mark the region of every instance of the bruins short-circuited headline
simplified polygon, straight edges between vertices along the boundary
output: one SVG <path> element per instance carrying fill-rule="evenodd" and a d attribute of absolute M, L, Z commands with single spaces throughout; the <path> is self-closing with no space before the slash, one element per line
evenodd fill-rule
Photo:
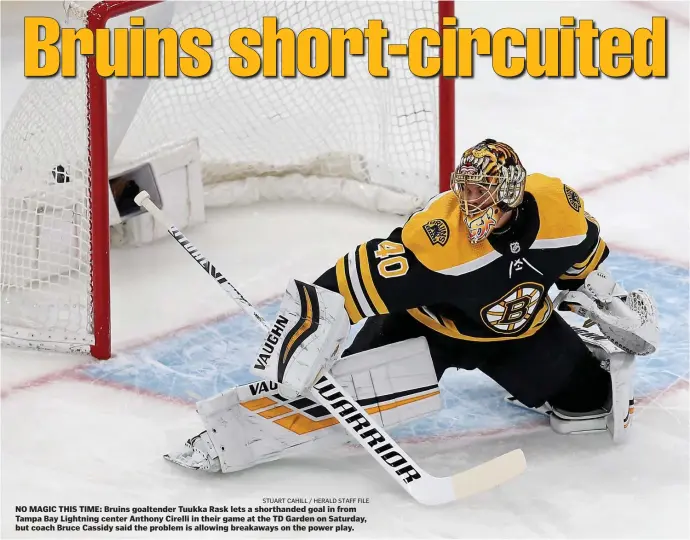
<path fill-rule="evenodd" d="M 441 31 L 431 28 L 419 28 L 411 32 L 404 43 L 391 43 L 384 20 L 368 20 L 364 28 L 309 28 L 299 31 L 280 26 L 276 17 L 263 17 L 261 28 L 229 28 L 226 42 L 227 60 L 216 66 L 209 50 L 215 40 L 207 29 L 189 28 L 179 32 L 171 28 L 146 28 L 144 17 L 130 17 L 130 28 L 100 29 L 96 30 L 64 28 L 54 19 L 46 17 L 25 17 L 25 77 L 76 76 L 79 56 L 94 56 L 97 73 L 104 77 L 203 77 L 213 69 L 227 69 L 235 77 L 346 77 L 348 56 L 366 56 L 369 74 L 374 77 L 388 77 L 391 68 L 387 67 L 387 57 L 406 57 L 409 71 L 419 77 L 473 77 L 476 57 L 491 57 L 493 71 L 500 77 L 511 78 L 522 76 L 558 78 L 563 77 L 667 77 L 667 21 L 665 17 L 652 17 L 649 28 L 641 27 L 632 32 L 622 28 L 599 29 L 593 20 L 562 16 L 558 28 L 501 28 L 493 33 L 485 28 L 461 28 L 456 17 L 444 17 Z"/>

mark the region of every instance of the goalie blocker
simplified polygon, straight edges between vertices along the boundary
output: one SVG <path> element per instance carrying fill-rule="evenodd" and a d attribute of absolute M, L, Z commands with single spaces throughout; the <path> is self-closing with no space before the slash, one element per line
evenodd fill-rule
<path fill-rule="evenodd" d="M 251 370 L 254 375 L 276 382 L 286 391 L 286 395 L 295 396 L 306 392 L 316 381 L 321 373 L 329 370 L 331 365 L 338 359 L 342 346 L 348 335 L 350 327 L 349 319 L 344 306 L 344 298 L 339 294 L 317 286 L 296 280 L 290 280 L 282 301 L 275 321 L 267 335 L 257 355 Z"/>

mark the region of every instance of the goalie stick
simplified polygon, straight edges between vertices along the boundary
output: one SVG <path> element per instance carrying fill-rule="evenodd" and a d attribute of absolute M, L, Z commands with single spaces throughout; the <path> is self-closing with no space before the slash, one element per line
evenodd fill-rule
<path fill-rule="evenodd" d="M 517 449 L 468 470 L 446 477 L 434 477 L 423 470 L 398 445 L 343 388 L 329 372 L 324 372 L 309 391 L 312 397 L 329 411 L 347 431 L 394 479 L 404 489 L 419 503 L 427 505 L 445 504 L 492 488 L 509 480 L 522 473 L 527 468 L 523 450 Z M 168 232 L 219 285 L 248 314 L 267 332 L 271 329 L 265 320 L 252 305 L 181 232 L 177 227 L 169 222 L 163 211 L 154 204 L 146 191 L 141 191 L 135 198 L 135 202 L 149 212 L 155 220 L 166 227 Z"/>

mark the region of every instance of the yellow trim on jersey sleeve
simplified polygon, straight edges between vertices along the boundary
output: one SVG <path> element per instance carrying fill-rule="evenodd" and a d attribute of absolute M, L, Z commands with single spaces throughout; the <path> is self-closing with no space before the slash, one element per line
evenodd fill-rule
<path fill-rule="evenodd" d="M 580 280 L 585 278 L 598 266 L 601 261 L 607 246 L 604 240 L 600 239 L 598 243 L 585 261 L 575 264 L 564 274 L 559 277 L 560 280 Z"/>
<path fill-rule="evenodd" d="M 373 280 L 370 268 L 366 243 L 359 246 L 359 264 L 362 283 L 364 284 L 365 291 L 377 314 L 387 314 L 389 311 L 386 305 L 378 292 Z"/>
<path fill-rule="evenodd" d="M 588 226 L 584 210 L 584 202 L 575 191 L 564 185 L 560 179 L 537 173 L 528 175 L 525 189 L 535 198 L 538 207 L 540 220 L 540 228 L 536 240 L 552 240 L 575 237 L 587 234 Z M 573 204 L 569 203 L 566 193 L 566 188 L 575 195 Z M 575 207 L 579 207 L 576 211 Z"/>
<path fill-rule="evenodd" d="M 462 217 L 458 201 L 453 192 L 449 191 L 434 198 L 425 209 L 418 212 L 411 217 L 404 226 L 402 232 L 402 241 L 406 248 L 412 252 L 423 266 L 433 271 L 444 273 L 453 269 L 459 269 L 464 265 L 471 263 L 484 256 L 495 252 L 487 240 L 475 245 L 470 243 Z"/>
<path fill-rule="evenodd" d="M 586 271 L 591 272 L 601 261 L 605 250 L 607 246 L 604 240 L 600 238 L 600 243 L 599 247 L 596 251 L 594 257 L 586 267 Z"/>
<path fill-rule="evenodd" d="M 345 308 L 353 325 L 355 324 L 365 317 L 360 313 L 354 300 L 354 296 L 348 284 L 345 267 L 345 257 L 341 257 L 336 264 L 336 273 L 339 292 L 345 298 Z"/>
<path fill-rule="evenodd" d="M 594 257 L 597 253 L 600 245 L 601 245 L 601 241 L 600 241 L 595 248 L 589 255 L 585 261 L 578 263 L 574 264 L 572 268 L 576 270 L 580 270 L 580 271 L 587 267 L 591 262 Z M 603 249 L 602 252 L 603 254 Z"/>
<path fill-rule="evenodd" d="M 600 231 L 600 225 L 596 218 L 595 218 L 587 212 L 585 210 L 584 214 L 587 221 L 595 225 L 597 229 L 597 231 Z"/>

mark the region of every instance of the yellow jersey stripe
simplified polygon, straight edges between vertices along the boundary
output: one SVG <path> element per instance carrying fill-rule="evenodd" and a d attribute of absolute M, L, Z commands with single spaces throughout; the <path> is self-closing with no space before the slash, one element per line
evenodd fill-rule
<path fill-rule="evenodd" d="M 351 286 L 357 306 L 365 318 L 366 317 L 370 317 L 376 314 L 364 290 L 364 287 L 360 271 L 358 268 L 357 251 L 351 251 L 347 256 L 347 268 Z"/>
<path fill-rule="evenodd" d="M 595 225 L 597 229 L 597 231 L 600 231 L 600 225 L 598 221 L 592 216 L 585 211 L 585 213 L 584 214 L 587 221 Z"/>
<path fill-rule="evenodd" d="M 560 276 L 558 280 L 581 280 L 587 277 L 598 265 L 601 261 L 606 249 L 606 243 L 601 239 L 597 248 L 590 257 L 586 266 L 580 269 L 579 273 L 572 275 L 567 273 Z"/>
<path fill-rule="evenodd" d="M 370 303 L 378 314 L 387 314 L 389 311 L 383 300 L 379 294 L 373 281 L 367 253 L 366 244 L 362 244 L 359 248 L 359 267 L 363 284 Z"/>
<path fill-rule="evenodd" d="M 592 259 L 595 255 L 596 254 L 602 240 L 600 238 L 596 246 L 588 256 L 585 261 L 578 263 L 574 264 L 572 268 L 577 269 L 583 269 L 587 267 L 590 263 Z"/>
<path fill-rule="evenodd" d="M 409 314 L 419 322 L 431 329 L 442 334 L 455 339 L 478 342 L 492 342 L 512 340 L 524 338 L 531 336 L 537 332 L 537 331 L 550 316 L 552 311 L 549 304 L 549 300 L 545 302 L 541 309 L 537 312 L 533 318 L 529 328 L 523 333 L 513 336 L 489 337 L 476 337 L 463 334 L 458 330 L 453 321 L 443 318 L 444 324 L 440 324 L 435 320 L 416 308 L 407 310 Z"/>
<path fill-rule="evenodd" d="M 353 294 L 348 283 L 345 266 L 345 257 L 341 257 L 336 264 L 336 273 L 339 292 L 345 298 L 345 307 L 351 321 L 354 324 L 360 321 L 364 317 L 359 311 L 354 300 Z"/>
<path fill-rule="evenodd" d="M 586 269 L 586 272 L 589 273 L 594 270 L 601 261 L 605 251 L 607 247 L 605 241 L 601 240 L 599 247 L 596 251 L 595 255 Z"/>

